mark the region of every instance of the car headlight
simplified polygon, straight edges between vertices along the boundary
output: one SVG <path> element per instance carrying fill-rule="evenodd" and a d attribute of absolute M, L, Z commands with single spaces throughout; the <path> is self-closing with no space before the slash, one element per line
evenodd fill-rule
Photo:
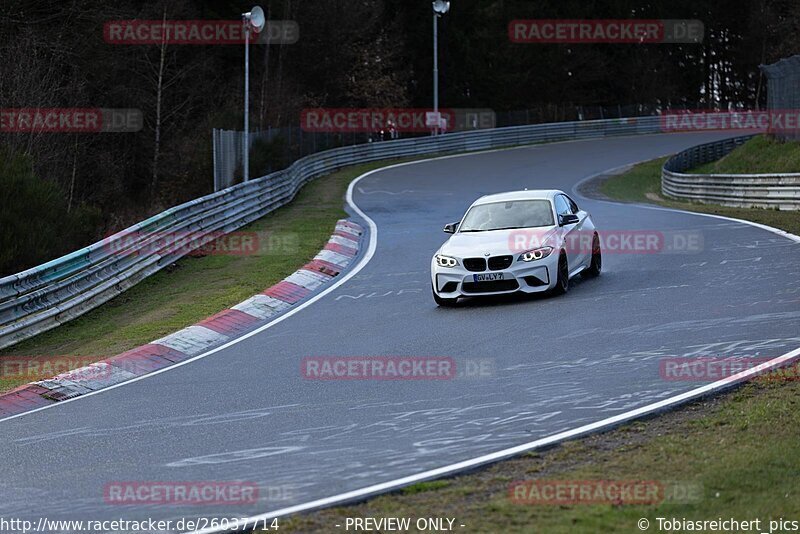
<path fill-rule="evenodd" d="M 548 256 L 552 253 L 553 249 L 552 247 L 541 247 L 524 253 L 520 255 L 519 260 L 522 261 L 529 262 L 533 261 L 540 260 Z"/>
<path fill-rule="evenodd" d="M 438 266 L 443 267 L 454 267 L 458 265 L 458 260 L 454 258 L 445 255 L 437 254 L 435 257 Z"/>

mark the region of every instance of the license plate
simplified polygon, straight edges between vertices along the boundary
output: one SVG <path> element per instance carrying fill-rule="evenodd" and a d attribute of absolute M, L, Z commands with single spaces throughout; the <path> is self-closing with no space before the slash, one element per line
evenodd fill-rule
<path fill-rule="evenodd" d="M 489 273 L 485 274 L 477 274 L 473 275 L 474 282 L 484 282 L 491 281 L 504 280 L 504 273 Z"/>

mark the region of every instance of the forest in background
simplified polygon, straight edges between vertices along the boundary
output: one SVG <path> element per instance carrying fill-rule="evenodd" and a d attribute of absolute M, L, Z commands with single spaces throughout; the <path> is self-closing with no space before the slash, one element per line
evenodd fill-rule
<path fill-rule="evenodd" d="M 0 108 L 42 107 L 133 108 L 142 110 L 145 125 L 138 133 L 0 133 L 0 275 L 13 273 L 84 246 L 166 208 L 208 193 L 213 189 L 211 128 L 241 129 L 243 121 L 243 45 L 165 45 L 132 46 L 107 44 L 103 36 L 104 23 L 111 20 L 237 19 L 252 7 L 253 1 L 121 0 L 112 5 L 98 0 L 3 0 L 0 9 Z M 580 106 L 642 105 L 647 107 L 720 109 L 764 106 L 766 81 L 757 67 L 800 52 L 800 4 L 794 0 L 679 0 L 640 2 L 623 0 L 452 0 L 451 10 L 439 23 L 441 106 L 452 108 L 490 108 L 496 111 L 535 110 L 544 119 L 559 120 L 556 110 Z M 302 108 L 431 107 L 432 94 L 432 16 L 430 0 L 266 0 L 260 3 L 270 19 L 297 21 L 301 36 L 296 44 L 251 46 L 251 129 L 298 127 Z M 700 19 L 706 27 L 703 44 L 511 44 L 507 24 L 513 19 Z"/>

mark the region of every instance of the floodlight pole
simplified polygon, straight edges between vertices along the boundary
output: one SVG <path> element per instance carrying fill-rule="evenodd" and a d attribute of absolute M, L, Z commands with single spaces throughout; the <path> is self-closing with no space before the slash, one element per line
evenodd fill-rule
<path fill-rule="evenodd" d="M 249 179 L 249 52 L 250 22 L 249 17 L 244 17 L 245 35 L 245 63 L 244 120 L 243 160 L 243 178 L 246 183 Z"/>
<path fill-rule="evenodd" d="M 433 72 L 434 86 L 433 90 L 434 94 L 434 113 L 438 120 L 439 114 L 439 95 L 438 72 L 438 22 L 439 14 L 434 10 L 433 17 L 433 60 L 434 58 L 433 66 Z M 438 134 L 439 127 L 438 121 L 437 123 L 433 131 L 434 136 Z"/>
<path fill-rule="evenodd" d="M 442 16 L 449 11 L 450 5 L 450 1 L 438 0 L 432 1 L 433 19 L 433 58 L 434 108 L 434 116 L 438 122 L 432 132 L 434 136 L 439 134 L 439 130 L 441 123 L 439 112 L 439 106 L 438 53 L 438 18 Z"/>
<path fill-rule="evenodd" d="M 263 11 L 259 6 L 255 6 L 249 12 L 241 14 L 245 35 L 245 60 L 244 123 L 243 150 L 243 176 L 245 182 L 249 180 L 249 79 L 249 49 L 250 33 L 253 29 L 257 34 L 262 30 L 265 24 L 265 19 Z"/>

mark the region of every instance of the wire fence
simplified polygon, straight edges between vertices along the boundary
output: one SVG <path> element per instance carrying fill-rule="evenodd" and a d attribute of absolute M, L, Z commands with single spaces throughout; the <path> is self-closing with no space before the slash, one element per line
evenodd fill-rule
<path fill-rule="evenodd" d="M 250 179 L 266 175 L 287 167 L 302 157 L 329 149 L 404 138 L 413 138 L 429 136 L 430 132 L 399 132 L 381 128 L 371 132 L 309 132 L 298 125 L 250 132 Z M 492 116 L 487 120 L 483 116 L 481 121 L 461 125 L 457 131 L 467 131 L 499 127 L 522 126 L 548 123 L 582 121 L 653 116 L 664 110 L 658 106 L 637 104 L 630 105 L 594 106 L 555 105 L 547 104 L 534 108 L 512 111 L 496 112 L 489 110 L 480 110 L 484 114 L 489 111 Z M 212 136 L 214 166 L 214 191 L 219 191 L 243 182 L 243 131 L 213 129 Z M 694 109 L 697 104 L 682 103 L 677 105 L 670 105 L 669 109 Z"/>
<path fill-rule="evenodd" d="M 249 138 L 250 148 L 250 179 L 266 175 L 289 166 L 293 162 L 307 155 L 339 147 L 356 145 L 379 140 L 384 140 L 379 131 L 373 134 L 353 132 L 334 133 L 308 132 L 299 127 L 283 127 L 250 132 Z M 243 152 L 244 136 L 242 131 L 212 129 L 214 184 L 215 192 L 243 182 Z"/>
<path fill-rule="evenodd" d="M 781 60 L 770 65 L 760 65 L 767 79 L 767 108 L 773 116 L 786 114 L 792 111 L 800 110 L 800 54 Z M 783 140 L 800 140 L 800 128 L 795 121 L 794 128 L 785 123 L 780 130 L 773 133 L 776 138 Z"/>

